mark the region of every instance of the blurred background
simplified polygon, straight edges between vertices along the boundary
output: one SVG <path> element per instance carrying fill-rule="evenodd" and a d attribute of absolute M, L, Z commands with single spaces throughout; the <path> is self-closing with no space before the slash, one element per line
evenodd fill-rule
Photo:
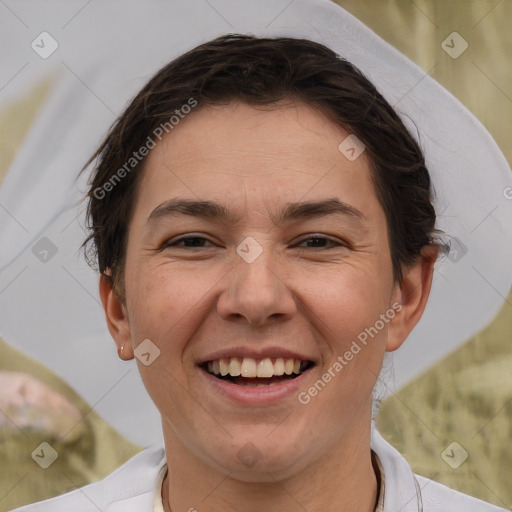
<path fill-rule="evenodd" d="M 0 500 L 1 511 L 66 492 L 103 477 L 146 445 L 145 439 L 128 435 L 121 425 L 143 426 L 144 410 L 130 411 L 130 398 L 122 389 L 130 381 L 137 385 L 137 371 L 117 361 L 114 344 L 106 337 L 104 354 L 91 354 L 83 347 L 85 332 L 70 331 L 54 342 L 51 352 L 37 353 L 58 330 L 63 318 L 84 322 L 69 305 L 70 297 L 52 291 L 50 276 L 46 283 L 19 302 L 15 330 L 0 324 Z M 512 412 L 512 293 L 489 325 L 426 370 L 413 375 L 383 401 L 376 421 L 381 432 L 406 458 L 416 472 L 502 507 L 512 508 L 512 489 L 510 485 Z M 512 38 L 510 28 L 512 4 L 509 0 L 394 0 L 341 0 L 336 2 L 420 66 L 462 102 L 487 128 L 510 163 L 512 156 L 510 137 L 512 130 Z M 31 144 L 30 129 L 50 102 L 57 83 L 58 71 L 34 57 L 22 58 L 15 67 L 4 66 L 0 82 L 0 187 L 23 145 Z M 31 54 L 30 42 L 45 29 L 58 39 L 62 53 L 65 31 L 82 30 L 84 38 L 94 38 L 94 18 L 88 20 L 89 2 L 48 2 L 55 10 L 56 27 L 51 30 L 39 22 L 34 3 L 0 2 L 0 26 L 7 27 L 2 40 L 3 53 L 23 44 Z M 90 271 L 78 260 L 72 273 L 67 261 L 78 254 L 76 246 L 66 251 L 59 243 L 56 258 L 70 277 L 70 286 L 83 287 L 83 315 L 96 318 L 101 312 L 96 291 L 79 278 Z M 83 234 L 75 223 L 76 195 L 61 206 L 65 214 L 54 221 L 50 238 L 55 241 L 68 229 Z M 0 305 L 15 300 L 9 293 L 32 271 L 22 263 L 0 282 Z M 441 49 L 441 42 L 455 30 L 469 43 L 465 53 L 454 60 Z M 45 441 L 58 453 L 58 459 L 46 469 L 36 465 L 34 451 Z M 45 332 L 38 332 L 36 305 L 45 301 L 57 312 L 48 321 Z M 62 62 L 90 97 L 98 94 L 85 74 L 76 73 L 73 61 Z M 107 105 L 104 123 L 107 127 L 121 107 L 113 96 L 96 98 Z M 126 414 L 115 427 L 104 420 L 113 403 L 126 407 Z M 78 360 L 84 371 L 74 368 L 56 374 L 49 361 L 56 358 L 62 361 Z M 55 122 L 56 131 L 76 114 L 73 98 L 69 98 L 69 106 Z M 145 74 L 134 76 L 129 89 L 136 91 L 157 68 L 152 61 Z M 72 179 L 65 185 L 50 180 L 45 181 L 49 194 L 60 187 L 60 196 L 74 184 Z M 45 148 L 49 155 L 58 152 L 62 141 L 54 136 Z M 150 32 L 151 20 L 144 19 L 142 7 L 140 16 L 134 16 L 132 23 L 145 26 Z M 82 163 L 97 140 L 84 140 Z M 105 9 L 124 9 L 121 2 L 104 2 Z M 95 384 L 101 390 L 84 398 L 83 390 Z M 34 182 L 38 180 L 38 161 L 32 162 Z M 27 193 L 26 199 L 36 204 L 40 195 Z M 42 248 L 51 255 L 54 248 L 49 244 Z M 46 272 L 45 265 L 33 270 L 40 274 Z M 158 433 L 147 436 L 157 444 Z M 52 45 L 49 39 L 43 45 L 48 52 Z M 0 221 L 9 217 L 4 208 Z M 105 41 L 105 52 L 109 52 L 109 41 Z"/>

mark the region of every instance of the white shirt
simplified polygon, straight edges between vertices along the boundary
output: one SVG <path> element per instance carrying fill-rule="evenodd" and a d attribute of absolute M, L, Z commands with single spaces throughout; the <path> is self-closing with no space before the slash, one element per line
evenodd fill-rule
<path fill-rule="evenodd" d="M 166 468 L 166 459 L 164 449 L 146 449 L 133 457 L 122 466 L 102 480 L 61 496 L 19 508 L 11 512 L 99 512 L 162 512 L 161 488 Z M 372 434 L 372 449 L 377 455 L 383 470 L 384 492 L 384 512 L 506 512 L 506 509 L 497 507 L 449 488 L 425 477 L 414 475 L 406 460 L 373 429 Z M 196 509 L 201 509 L 198 503 Z"/>

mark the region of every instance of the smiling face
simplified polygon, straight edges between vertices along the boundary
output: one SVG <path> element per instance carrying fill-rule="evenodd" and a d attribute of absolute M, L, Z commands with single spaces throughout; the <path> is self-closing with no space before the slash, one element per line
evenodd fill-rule
<path fill-rule="evenodd" d="M 101 292 L 111 333 L 128 356 L 145 339 L 160 349 L 160 355 L 150 365 L 138 364 L 146 388 L 161 413 L 169 456 L 249 481 L 284 478 L 321 463 L 336 452 L 347 459 L 359 449 L 368 451 L 372 394 L 385 351 L 397 348 L 422 314 L 432 268 L 419 265 L 408 273 L 401 288 L 394 283 L 385 215 L 376 197 L 366 153 L 350 162 L 337 147 L 350 134 L 305 104 L 294 104 L 267 111 L 236 102 L 226 106 L 206 107 L 194 112 L 154 148 L 147 159 L 129 231 L 124 279 L 125 303 L 120 303 L 106 278 L 102 279 Z"/>

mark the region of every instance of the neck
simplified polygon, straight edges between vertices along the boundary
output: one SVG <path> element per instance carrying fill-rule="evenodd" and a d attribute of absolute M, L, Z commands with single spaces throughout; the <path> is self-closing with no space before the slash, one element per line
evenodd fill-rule
<path fill-rule="evenodd" d="M 268 474 L 267 481 L 257 482 L 244 482 L 216 470 L 194 456 L 175 438 L 166 438 L 166 449 L 168 460 L 168 472 L 163 484 L 162 493 L 165 511 L 236 512 L 242 508 L 248 512 L 259 512 L 263 510 L 270 512 L 295 512 L 300 509 L 310 512 L 351 512 L 355 510 L 363 512 L 374 512 L 378 494 L 377 478 L 372 465 L 370 446 L 370 425 L 368 421 L 368 428 L 356 430 L 353 435 L 346 436 L 324 456 L 317 459 L 303 470 L 281 479 L 278 474 Z"/>

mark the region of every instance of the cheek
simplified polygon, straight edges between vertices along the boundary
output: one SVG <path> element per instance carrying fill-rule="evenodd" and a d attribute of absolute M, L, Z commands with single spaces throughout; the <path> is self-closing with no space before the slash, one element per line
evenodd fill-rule
<path fill-rule="evenodd" d="M 310 310 L 311 322 L 318 326 L 326 340 L 328 340 L 332 350 L 338 352 L 354 339 L 367 328 L 371 327 L 389 307 L 389 299 L 392 289 L 392 280 L 387 278 L 387 274 L 376 266 L 361 263 L 348 266 L 342 266 L 334 272 L 312 279 L 311 274 L 306 278 L 300 295 L 304 304 L 305 311 Z"/>
<path fill-rule="evenodd" d="M 187 370 L 183 362 L 183 357 L 188 343 L 203 320 L 208 306 L 205 299 L 212 284 L 206 273 L 191 272 L 164 264 L 158 265 L 140 265 L 131 276 L 130 287 L 127 291 L 127 303 L 132 337 L 135 347 L 143 340 L 148 339 L 158 347 L 159 353 L 158 358 L 148 366 L 137 360 L 140 375 L 148 393 L 162 414 L 168 413 L 172 403 L 171 415 L 177 422 L 176 417 L 188 418 L 193 412 L 195 402 L 190 400 L 186 391 L 189 387 Z"/>
<path fill-rule="evenodd" d="M 305 389 L 303 397 L 314 402 L 315 414 L 327 423 L 333 422 L 333 428 L 345 418 L 355 415 L 361 404 L 371 402 L 372 392 L 380 370 L 385 352 L 388 325 L 392 318 L 389 302 L 392 279 L 387 279 L 387 274 L 377 266 L 361 264 L 343 268 L 330 277 L 326 276 L 318 281 L 310 281 L 307 297 L 310 311 L 310 322 L 317 327 L 324 345 L 323 356 L 319 378 L 323 381 L 315 383 L 313 388 Z"/>
<path fill-rule="evenodd" d="M 208 294 L 215 282 L 214 277 L 210 273 L 181 268 L 164 263 L 156 265 L 140 265 L 132 272 L 129 288 L 127 284 L 127 304 L 130 320 L 132 338 L 136 344 L 147 337 L 161 347 L 162 352 L 175 352 L 182 347 L 188 333 L 199 320 L 204 311 Z"/>
<path fill-rule="evenodd" d="M 357 417 L 361 408 L 371 403 L 374 386 L 380 372 L 385 352 L 388 325 L 392 318 L 388 311 L 395 312 L 390 307 L 387 299 L 389 290 L 385 287 L 376 288 L 374 277 L 370 272 L 362 275 L 340 276 L 337 284 L 324 282 L 317 290 L 317 294 L 311 294 L 312 312 L 310 322 L 318 328 L 320 340 L 323 345 L 321 367 L 318 372 L 317 379 L 310 387 L 302 390 L 302 403 L 307 401 L 313 415 L 321 423 L 328 426 L 333 436 L 339 431 L 340 425 L 349 425 L 353 419 Z"/>

